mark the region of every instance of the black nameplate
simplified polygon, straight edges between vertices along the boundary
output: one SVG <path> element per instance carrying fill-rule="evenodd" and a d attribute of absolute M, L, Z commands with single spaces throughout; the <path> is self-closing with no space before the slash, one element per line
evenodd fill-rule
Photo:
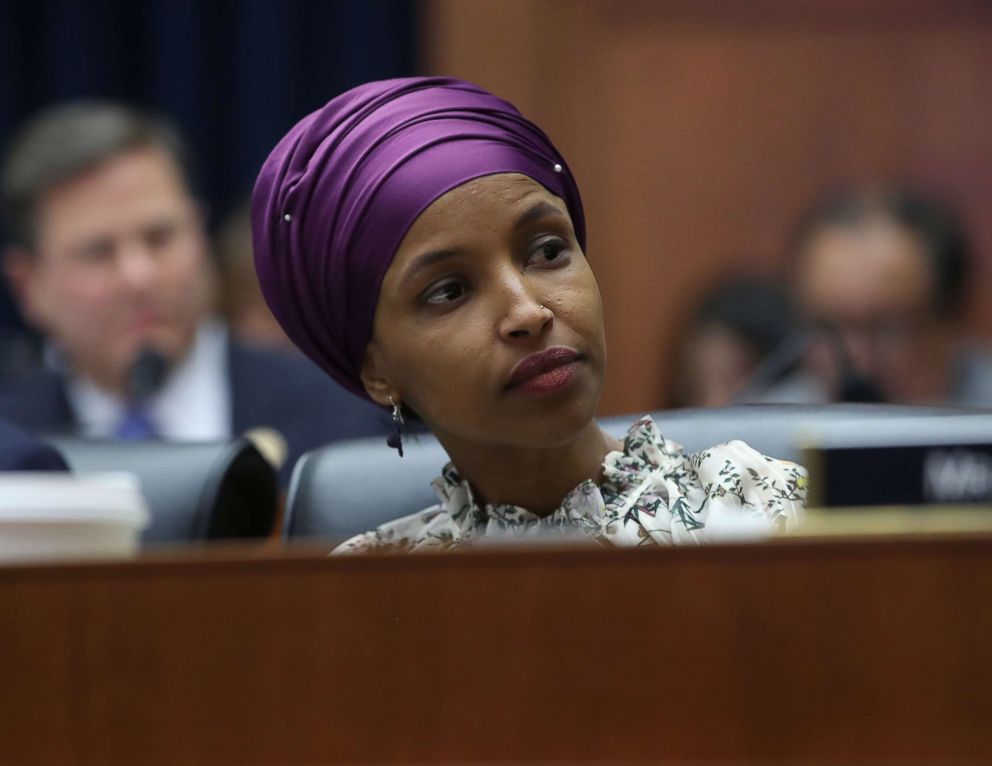
<path fill-rule="evenodd" d="M 987 504 L 992 502 L 992 443 L 977 444 L 865 447 L 833 447 L 811 450 L 808 456 L 813 505 L 826 509 L 859 506 L 909 506 L 961 504 Z"/>

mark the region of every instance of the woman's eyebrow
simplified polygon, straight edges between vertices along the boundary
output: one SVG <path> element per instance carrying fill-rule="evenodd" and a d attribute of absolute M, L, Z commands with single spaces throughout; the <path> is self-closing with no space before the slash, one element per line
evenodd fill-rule
<path fill-rule="evenodd" d="M 412 280 L 418 273 L 439 262 L 459 255 L 458 251 L 447 249 L 427 252 L 416 257 L 405 270 L 400 280 L 400 285 L 403 286 Z"/>
<path fill-rule="evenodd" d="M 514 229 L 519 229 L 535 221 L 547 216 L 555 216 L 565 218 L 565 213 L 549 202 L 541 201 L 536 203 L 518 217 L 514 225 Z"/>
<path fill-rule="evenodd" d="M 400 286 L 404 285 L 411 281 L 416 275 L 425 269 L 439 262 L 458 255 L 459 251 L 448 249 L 430 251 L 415 257 L 400 278 Z M 542 218 L 550 216 L 565 218 L 565 213 L 557 207 L 546 201 L 539 201 L 522 213 L 514 223 L 514 230 L 519 229 Z"/>

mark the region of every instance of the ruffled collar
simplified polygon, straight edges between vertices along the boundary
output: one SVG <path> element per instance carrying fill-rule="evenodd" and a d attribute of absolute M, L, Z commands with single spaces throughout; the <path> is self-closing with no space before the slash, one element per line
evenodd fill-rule
<path fill-rule="evenodd" d="M 624 516 L 650 482 L 651 473 L 666 468 L 683 458 L 683 446 L 663 438 L 651 417 L 644 416 L 631 426 L 625 438 L 622 451 L 613 450 L 605 456 L 602 468 L 603 481 L 599 484 L 587 479 L 570 491 L 556 510 L 542 517 L 524 508 L 509 504 L 489 503 L 482 505 L 475 502 L 471 486 L 462 478 L 453 464 L 448 463 L 433 484 L 443 510 L 448 513 L 464 537 L 504 533 L 513 536 L 527 532 L 578 528 L 598 534 L 605 534 L 609 525 Z"/>

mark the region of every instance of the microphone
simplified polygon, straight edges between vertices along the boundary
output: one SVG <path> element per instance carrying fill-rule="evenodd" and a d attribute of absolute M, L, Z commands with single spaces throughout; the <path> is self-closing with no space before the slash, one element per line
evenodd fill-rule
<path fill-rule="evenodd" d="M 881 388 L 871 377 L 857 371 L 844 344 L 838 329 L 832 322 L 822 321 L 803 324 L 788 334 L 761 362 L 738 393 L 733 397 L 732 404 L 739 404 L 758 398 L 795 368 L 818 337 L 826 337 L 833 352 L 839 373 L 837 401 L 847 403 L 884 403 L 888 401 Z"/>
<path fill-rule="evenodd" d="M 165 381 L 168 369 L 168 363 L 163 354 L 152 347 L 148 346 L 141 349 L 128 371 L 127 382 L 127 393 L 129 400 L 136 402 L 141 401 L 153 395 L 161 388 Z"/>
<path fill-rule="evenodd" d="M 741 404 L 755 399 L 766 392 L 776 383 L 797 366 L 815 339 L 815 333 L 810 326 L 802 325 L 789 333 L 759 364 L 747 379 L 744 385 L 732 399 L 731 404 Z"/>
<path fill-rule="evenodd" d="M 880 387 L 871 377 L 857 371 L 844 344 L 839 330 L 835 324 L 827 321 L 820 321 L 819 326 L 821 334 L 825 335 L 830 343 L 839 369 L 838 396 L 838 401 L 848 403 L 887 403 L 887 398 Z"/>

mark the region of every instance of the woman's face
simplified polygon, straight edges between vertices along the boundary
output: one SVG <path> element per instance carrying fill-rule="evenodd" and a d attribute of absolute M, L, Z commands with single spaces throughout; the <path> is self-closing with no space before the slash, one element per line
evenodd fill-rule
<path fill-rule="evenodd" d="M 531 178 L 516 174 L 500 174 L 473 180 L 445 194 L 424 211 L 407 233 L 383 281 L 362 379 L 373 400 L 388 405 L 390 396 L 413 409 L 449 449 L 457 444 L 500 445 L 522 449 L 563 445 L 594 418 L 602 386 L 606 353 L 599 288 L 577 240 L 564 203 Z"/>

